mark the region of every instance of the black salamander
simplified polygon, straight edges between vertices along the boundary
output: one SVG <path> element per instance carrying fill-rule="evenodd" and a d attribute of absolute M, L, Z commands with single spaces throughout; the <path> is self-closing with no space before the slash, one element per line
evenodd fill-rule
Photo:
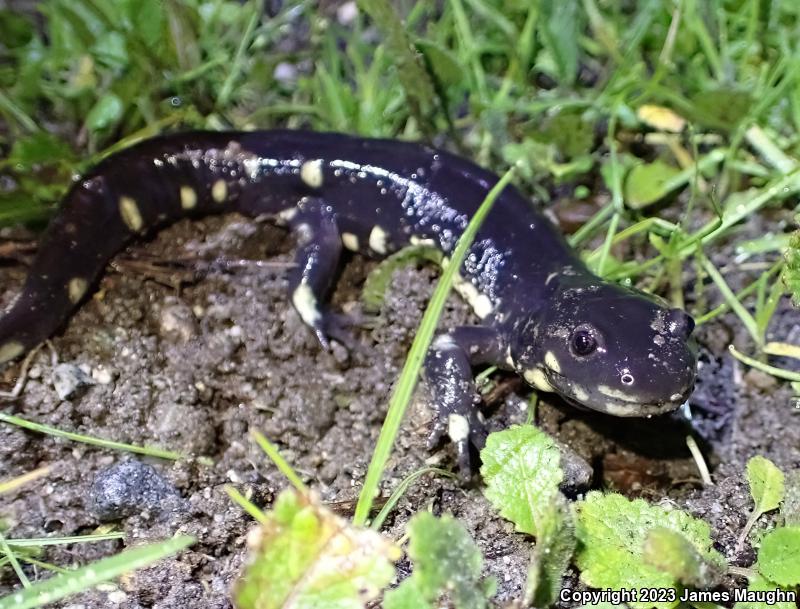
<path fill-rule="evenodd" d="M 432 244 L 449 257 L 469 220 L 498 177 L 462 158 L 418 144 L 315 132 L 278 130 L 254 132 L 196 132 L 152 138 L 106 158 L 71 188 L 44 237 L 20 296 L 0 322 L 0 363 L 24 354 L 58 330 L 88 293 L 111 257 L 131 241 L 179 218 L 235 211 L 252 216 L 271 215 L 298 235 L 297 266 L 288 279 L 292 304 L 323 346 L 341 334 L 338 317 L 323 305 L 344 248 L 379 258 L 414 242 Z M 438 411 L 430 438 L 433 445 L 446 435 L 457 444 L 461 467 L 469 465 L 469 443 L 481 448 L 486 434 L 482 418 L 474 407 L 473 364 L 494 364 L 516 371 L 538 390 L 555 392 L 572 403 L 617 416 L 648 416 L 674 410 L 686 400 L 694 384 L 697 361 L 689 340 L 695 323 L 689 315 L 639 291 L 603 281 L 588 270 L 555 229 L 514 187 L 504 189 L 471 247 L 454 286 L 481 320 L 480 325 L 454 328 L 435 338 L 424 367 Z"/>

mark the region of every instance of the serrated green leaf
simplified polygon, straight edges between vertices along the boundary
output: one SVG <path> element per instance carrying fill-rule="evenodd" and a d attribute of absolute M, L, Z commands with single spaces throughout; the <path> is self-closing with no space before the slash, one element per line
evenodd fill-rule
<path fill-rule="evenodd" d="M 515 524 L 518 531 L 534 535 L 538 535 L 539 523 L 559 492 L 558 487 L 563 478 L 563 473 L 560 467 L 560 455 L 554 441 L 545 433 L 531 425 L 515 425 L 505 430 L 490 434 L 485 447 L 481 452 L 482 465 L 481 472 L 487 486 L 484 493 L 501 515 Z"/>
<path fill-rule="evenodd" d="M 423 609 L 432 605 L 442 593 L 447 593 L 457 609 L 481 609 L 487 606 L 487 600 L 494 594 L 495 580 L 481 578 L 483 558 L 479 550 L 462 524 L 450 515 L 444 515 L 439 519 L 426 511 L 414 516 L 408 524 L 410 539 L 408 554 L 414 565 L 413 573 L 395 589 L 386 592 L 383 605 L 387 609 Z"/>
<path fill-rule="evenodd" d="M 408 577 L 397 588 L 387 591 L 384 598 L 383 606 L 387 609 L 433 609 L 433 603 L 426 596 L 420 588 L 419 582 L 412 577 Z"/>
<path fill-rule="evenodd" d="M 688 540 L 681 534 L 673 530 L 662 527 L 656 527 L 648 532 L 644 545 L 643 556 L 645 562 L 658 569 L 671 574 L 677 581 L 686 586 L 707 588 L 715 586 L 721 580 L 724 564 L 717 561 L 712 561 L 702 556 Z"/>
<path fill-rule="evenodd" d="M 406 247 L 392 254 L 380 262 L 376 268 L 367 276 L 362 292 L 362 300 L 364 304 L 365 310 L 373 312 L 379 311 L 383 303 L 386 291 L 391 280 L 393 273 L 401 268 L 423 261 L 429 261 L 439 264 L 443 258 L 442 252 L 432 246 L 419 244 Z"/>
<path fill-rule="evenodd" d="M 793 602 L 780 601 L 776 602 L 752 601 L 742 601 L 734 603 L 734 609 L 796 609 L 796 604 Z M 749 579 L 747 590 L 749 592 L 765 592 L 773 594 L 780 588 L 774 583 L 769 581 L 760 575 L 756 574 L 756 576 Z"/>
<path fill-rule="evenodd" d="M 549 607 L 557 601 L 562 585 L 563 577 L 575 550 L 576 544 L 573 516 L 565 498 L 559 493 L 543 515 L 539 522 L 539 532 L 531 558 L 526 586 L 525 606 Z"/>
<path fill-rule="evenodd" d="M 755 456 L 748 461 L 746 468 L 746 474 L 751 494 L 755 504 L 754 510 L 761 514 L 778 508 L 783 498 L 785 486 L 783 473 L 769 460 L 762 456 Z"/>
<path fill-rule="evenodd" d="M 641 499 L 631 500 L 616 494 L 603 494 L 597 491 L 591 491 L 582 502 L 576 503 L 576 534 L 579 544 L 575 561 L 581 572 L 581 580 L 591 587 L 619 589 L 664 588 L 680 589 L 680 585 L 673 575 L 648 564 L 643 560 L 644 542 L 649 532 L 656 527 L 663 527 L 683 535 L 704 560 L 723 565 L 723 558 L 713 549 L 708 524 L 680 510 L 658 505 L 651 505 Z M 667 609 L 676 603 L 665 602 L 652 604 L 633 602 L 630 607 L 641 608 L 654 606 L 660 609 Z"/>
<path fill-rule="evenodd" d="M 13 594 L 0 598 L 0 609 L 29 609 L 49 604 L 73 594 L 85 591 L 96 585 L 150 564 L 178 552 L 195 543 L 195 538 L 188 536 L 178 536 L 168 540 L 129 549 L 76 570 L 54 576 Z"/>
<path fill-rule="evenodd" d="M 671 179 L 682 173 L 679 169 L 660 160 L 656 160 L 650 163 L 635 165 L 629 172 L 625 181 L 624 191 L 625 201 L 628 206 L 633 209 L 640 209 L 663 198 L 670 192 L 669 184 Z"/>
<path fill-rule="evenodd" d="M 400 557 L 400 551 L 394 544 L 374 531 L 354 527 L 321 505 L 311 496 L 287 489 L 279 495 L 271 512 L 266 513 L 266 521 L 253 536 L 246 570 L 237 585 L 235 596 L 239 609 L 317 609 L 321 608 L 362 609 L 367 602 L 376 598 L 394 576 L 393 562 Z"/>
<path fill-rule="evenodd" d="M 758 570 L 769 580 L 783 586 L 795 586 L 800 584 L 800 527 L 781 527 L 770 532 L 763 538 L 758 555 Z"/>

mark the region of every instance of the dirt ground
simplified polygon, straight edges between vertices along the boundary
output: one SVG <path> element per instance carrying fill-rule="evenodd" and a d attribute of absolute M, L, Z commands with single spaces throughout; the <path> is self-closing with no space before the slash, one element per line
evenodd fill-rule
<path fill-rule="evenodd" d="M 48 547 L 44 560 L 63 565 L 84 563 L 141 542 L 164 539 L 180 532 L 196 535 L 200 542 L 181 555 L 55 606 L 73 609 L 230 608 L 229 589 L 242 564 L 245 536 L 253 522 L 226 496 L 223 486 L 232 483 L 266 508 L 286 481 L 248 437 L 255 428 L 277 443 L 289 463 L 335 508 L 350 515 L 384 416 L 386 404 L 437 275 L 430 266 L 397 271 L 381 313 L 356 334 L 361 350 L 322 352 L 287 302 L 284 272 L 292 257 L 292 240 L 280 229 L 236 216 L 175 225 L 123 255 L 101 281 L 99 290 L 52 342 L 60 362 L 80 365 L 96 382 L 68 399 L 60 400 L 52 384 L 51 354 L 44 348 L 36 358 L 23 396 L 2 406 L 5 411 L 64 429 L 136 444 L 155 445 L 210 460 L 163 461 L 90 447 L 0 425 L 0 459 L 3 479 L 49 464 L 54 470 L 45 480 L 0 498 L 0 517 L 10 525 L 9 537 L 88 534 L 108 520 L 125 533 L 125 541 Z M 698 329 L 702 354 L 700 381 L 691 402 L 695 425 L 716 484 L 704 488 L 684 440 L 689 428 L 675 416 L 646 420 L 621 420 L 579 411 L 544 395 L 537 412 L 537 423 L 588 460 L 595 469 L 594 488 L 615 488 L 627 495 L 670 501 L 711 523 L 717 547 L 735 564 L 748 565 L 754 558 L 749 546 L 737 557 L 732 548 L 750 510 L 749 494 L 742 475 L 747 458 L 760 453 L 786 471 L 800 464 L 800 420 L 787 385 L 742 367 L 726 351 L 730 341 L 747 352 L 749 344 L 738 320 L 729 313 Z M 388 534 L 398 539 L 410 515 L 431 506 L 435 512 L 451 512 L 467 526 L 486 556 L 486 572 L 498 578 L 498 606 L 521 596 L 531 542 L 494 513 L 476 482 L 471 488 L 451 479 L 424 477 L 410 488 L 388 521 Z M 385 497 L 404 476 L 429 462 L 454 467 L 451 447 L 429 453 L 425 446 L 431 414 L 420 389 L 402 430 L 384 484 Z M 495 377 L 509 392 L 496 392 L 489 419 L 494 429 L 525 420 L 529 390 L 508 375 Z M 333 300 L 340 309 L 357 313 L 360 284 L 375 263 L 356 256 L 347 262 Z M 164 282 L 173 273 L 154 278 L 139 262 L 188 260 L 209 272 L 177 290 Z M 800 341 L 800 314 L 785 300 L 773 320 L 771 339 Z M 24 265 L 0 265 L 0 305 L 8 305 L 22 284 Z M 147 492 L 133 493 L 110 507 L 119 478 L 141 480 Z M 475 321 L 464 304 L 453 297 L 442 325 Z M 2 372 L 0 389 L 10 389 L 20 368 L 16 364 Z M 8 568 L 0 580 L 0 597 L 17 582 Z M 728 277 L 735 288 L 755 276 L 738 271 Z M 731 254 L 723 246 L 713 258 L 722 267 Z M 576 574 L 570 571 L 564 584 L 575 586 Z"/>

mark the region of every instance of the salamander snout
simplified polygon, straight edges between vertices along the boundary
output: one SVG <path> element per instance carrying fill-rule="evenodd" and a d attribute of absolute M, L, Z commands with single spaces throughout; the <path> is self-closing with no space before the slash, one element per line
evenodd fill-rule
<path fill-rule="evenodd" d="M 570 278 L 571 283 L 560 286 L 550 307 L 532 325 L 536 331 L 520 334 L 518 346 L 512 352 L 512 358 L 528 381 L 538 388 L 559 393 L 568 400 L 588 408 L 619 416 L 651 416 L 677 409 L 690 395 L 696 378 L 697 358 L 692 333 L 696 322 L 684 310 L 663 306 L 663 301 L 633 289 L 576 276 Z"/>
<path fill-rule="evenodd" d="M 666 328 L 670 335 L 676 338 L 685 340 L 689 338 L 695 326 L 693 318 L 681 309 L 674 308 L 669 310 L 665 316 Z"/>

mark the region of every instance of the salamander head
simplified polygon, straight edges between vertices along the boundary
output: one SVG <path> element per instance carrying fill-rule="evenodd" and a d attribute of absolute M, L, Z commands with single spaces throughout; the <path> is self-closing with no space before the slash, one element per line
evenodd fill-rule
<path fill-rule="evenodd" d="M 512 357 L 518 369 L 529 382 L 540 389 L 554 391 L 573 403 L 617 416 L 645 416 L 664 413 L 678 408 L 691 394 L 696 374 L 696 355 L 691 337 L 694 320 L 681 309 L 669 308 L 643 292 L 595 280 L 582 285 L 578 281 L 558 287 L 551 298 L 550 305 L 524 328 Z"/>

